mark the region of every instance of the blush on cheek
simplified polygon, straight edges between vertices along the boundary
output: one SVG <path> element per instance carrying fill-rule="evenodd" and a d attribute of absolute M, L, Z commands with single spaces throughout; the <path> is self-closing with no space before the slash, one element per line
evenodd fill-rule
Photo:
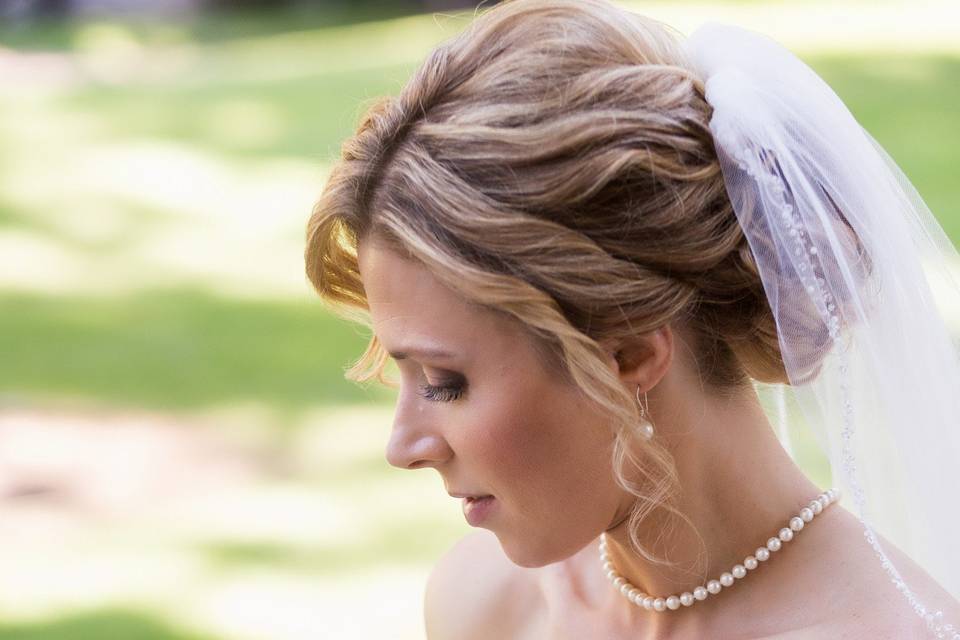
<path fill-rule="evenodd" d="M 514 412 L 483 416 L 475 429 L 466 429 L 457 452 L 464 466 L 473 470 L 475 489 L 488 491 L 506 502 L 512 502 L 524 494 L 529 486 L 543 470 L 539 469 L 541 456 L 535 430 Z"/>
<path fill-rule="evenodd" d="M 549 375 L 521 355 L 514 359 L 509 372 L 504 372 L 489 394 L 476 400 L 482 408 L 479 413 L 470 417 L 472 427 L 462 443 L 464 462 L 492 483 L 485 488 L 496 496 L 499 487 L 505 501 L 522 501 L 523 510 L 537 511 L 545 518 L 558 509 L 558 501 L 568 496 L 575 481 L 570 472 L 584 462 L 581 450 L 591 448 L 583 439 L 590 439 L 584 428 L 585 411 L 567 389 L 558 387 Z M 468 451 L 471 462 L 466 461 Z"/>
<path fill-rule="evenodd" d="M 477 454 L 485 459 L 484 467 L 490 470 L 498 487 L 504 487 L 509 493 L 503 497 L 505 502 L 514 502 L 522 507 L 523 513 L 545 517 L 563 508 L 557 498 L 566 492 L 562 485 L 569 481 L 569 452 L 565 453 L 563 444 L 554 438 L 535 421 L 515 421 L 501 422 L 502 427 L 488 435 Z"/>

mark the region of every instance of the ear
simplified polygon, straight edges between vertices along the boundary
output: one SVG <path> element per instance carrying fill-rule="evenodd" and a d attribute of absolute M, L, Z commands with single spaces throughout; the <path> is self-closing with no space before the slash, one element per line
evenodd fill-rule
<path fill-rule="evenodd" d="M 647 391 L 654 387 L 661 380 L 668 370 L 673 360 L 675 341 L 674 331 L 669 324 L 608 349 L 612 354 L 611 365 L 615 364 L 618 374 L 625 384 L 634 388 L 639 387 L 641 391 Z"/>

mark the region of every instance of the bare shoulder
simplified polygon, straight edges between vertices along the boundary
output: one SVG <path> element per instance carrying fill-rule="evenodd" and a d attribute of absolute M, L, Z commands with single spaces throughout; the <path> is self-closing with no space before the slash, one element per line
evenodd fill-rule
<path fill-rule="evenodd" d="M 878 611 L 873 616 L 868 612 L 862 612 L 845 616 L 840 616 L 829 622 L 822 622 L 808 627 L 766 637 L 764 640 L 819 640 L 824 637 L 838 640 L 873 640 L 877 638 L 922 638 L 933 637 L 922 618 L 915 614 L 897 617 L 890 616 L 887 611 Z"/>
<path fill-rule="evenodd" d="M 462 538 L 442 555 L 429 575 L 424 598 L 424 618 L 428 640 L 464 640 L 514 637 L 534 603 L 537 595 L 516 565 L 504 554 L 496 536 L 488 530 L 480 529 Z"/>
<path fill-rule="evenodd" d="M 872 635 L 850 633 L 841 637 L 857 638 L 878 637 L 933 637 L 926 622 L 910 605 L 907 597 L 896 588 L 890 577 L 874 556 L 868 562 L 870 570 L 877 574 L 873 581 L 860 590 L 859 598 L 853 599 L 852 613 L 846 617 L 847 625 L 872 631 Z M 880 541 L 884 550 L 910 588 L 914 597 L 927 608 L 928 613 L 934 614 L 939 611 L 942 615 L 941 625 L 951 621 L 954 625 L 960 624 L 960 603 L 927 572 L 897 546 L 880 534 Z"/>
<path fill-rule="evenodd" d="M 800 640 L 826 637 L 853 640 L 880 638 L 925 638 L 933 635 L 924 619 L 913 610 L 905 596 L 894 585 L 875 557 L 867 557 L 858 571 L 860 578 L 847 584 L 846 594 L 835 598 L 837 606 L 834 614 L 811 627 L 786 635 L 776 636 L 776 640 Z M 955 626 L 960 622 L 960 603 L 926 572 L 889 540 L 880 535 L 884 549 L 912 590 L 913 595 L 926 606 L 930 613 L 942 612 L 941 625 L 951 621 Z"/>
<path fill-rule="evenodd" d="M 905 599 L 899 592 L 896 596 L 904 602 L 879 598 L 876 602 L 856 610 L 846 610 L 842 607 L 830 618 L 808 626 L 768 636 L 764 636 L 763 640 L 819 640 L 823 638 L 830 638 L 834 640 L 873 640 L 877 638 L 920 638 L 933 637 L 931 632 L 923 619 L 908 607 L 904 608 Z M 957 619 L 958 610 L 954 607 L 953 611 L 943 610 L 944 616 L 948 616 L 943 622 Z"/>
<path fill-rule="evenodd" d="M 804 604 L 801 616 L 794 616 L 795 621 L 809 620 L 787 631 L 765 636 L 766 640 L 812 640 L 822 638 L 857 640 L 871 638 L 918 638 L 933 637 L 925 621 L 913 609 L 905 596 L 895 586 L 873 549 L 864 538 L 862 524 L 846 509 L 835 509 L 831 529 L 820 531 L 826 538 L 816 540 L 822 550 L 825 570 L 816 575 L 808 573 L 798 591 L 817 595 Z M 878 534 L 884 551 L 909 585 L 915 597 L 927 607 L 930 612 L 943 611 L 943 623 L 951 622 L 956 626 L 960 620 L 960 604 L 933 578 L 891 541 Z"/>

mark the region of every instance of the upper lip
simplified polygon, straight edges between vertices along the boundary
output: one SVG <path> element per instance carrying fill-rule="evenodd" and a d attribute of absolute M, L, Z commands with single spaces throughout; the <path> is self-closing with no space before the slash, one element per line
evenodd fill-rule
<path fill-rule="evenodd" d="M 454 492 L 447 492 L 451 497 L 461 498 L 486 497 L 491 494 L 478 494 L 474 493 Z"/>

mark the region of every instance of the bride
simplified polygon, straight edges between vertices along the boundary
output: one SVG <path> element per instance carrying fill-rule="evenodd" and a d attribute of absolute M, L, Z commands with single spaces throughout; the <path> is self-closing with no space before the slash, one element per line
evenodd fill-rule
<path fill-rule="evenodd" d="M 309 221 L 306 266 L 311 283 L 334 310 L 373 329 L 371 344 L 347 377 L 380 380 L 389 357 L 403 376 L 386 459 L 401 469 L 435 468 L 477 531 L 454 546 L 433 569 L 426 592 L 425 619 L 429 638 L 960 638 L 960 556 L 956 502 L 960 360 L 927 287 L 927 275 L 957 253 L 902 174 L 814 72 L 774 42 L 742 29 L 709 23 L 685 41 L 656 20 L 623 11 L 604 0 L 509 0 L 483 13 L 463 32 L 435 49 L 398 95 L 375 103 L 346 144 Z M 817 488 L 779 442 L 757 398 L 754 381 L 780 385 L 795 396 L 830 461 L 836 487 Z"/>

